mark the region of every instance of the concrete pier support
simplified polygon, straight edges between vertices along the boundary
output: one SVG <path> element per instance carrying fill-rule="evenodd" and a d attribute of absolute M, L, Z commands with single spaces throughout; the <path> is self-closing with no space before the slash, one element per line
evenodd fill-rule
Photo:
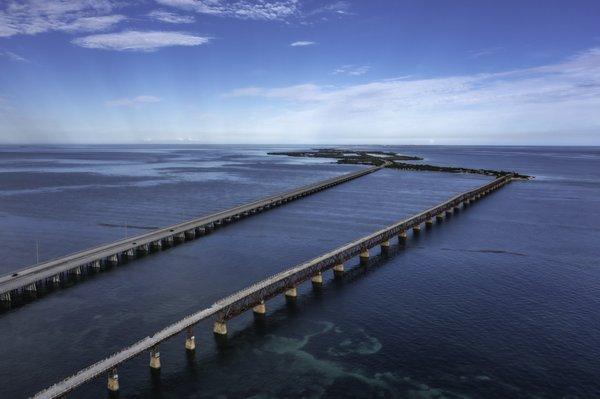
<path fill-rule="evenodd" d="M 151 369 L 158 370 L 161 368 L 160 353 L 159 348 L 160 347 L 156 346 L 150 350 L 150 364 L 149 364 Z"/>
<path fill-rule="evenodd" d="M 406 241 L 407 240 L 407 236 L 406 231 L 401 231 L 398 235 L 398 240 L 399 244 L 404 244 Z"/>
<path fill-rule="evenodd" d="M 51 278 L 53 286 L 54 285 L 60 285 L 61 280 L 60 275 L 55 275 Z"/>
<path fill-rule="evenodd" d="M 25 287 L 25 291 L 29 293 L 36 293 L 37 291 L 37 287 L 35 283 L 31 283 L 33 284 L 30 284 Z"/>
<path fill-rule="evenodd" d="M 115 254 L 108 257 L 107 258 L 107 263 L 114 266 L 118 264 L 118 255 Z"/>
<path fill-rule="evenodd" d="M 137 247 L 137 252 L 143 254 L 147 254 L 149 251 L 149 245 L 147 244 L 143 244 Z"/>
<path fill-rule="evenodd" d="M 174 243 L 174 237 L 172 236 L 167 236 L 169 237 L 165 237 L 163 240 L 164 245 L 168 246 L 172 246 Z"/>
<path fill-rule="evenodd" d="M 184 234 L 186 239 L 189 240 L 195 239 L 196 235 L 196 233 L 195 229 L 191 229 L 193 230 L 186 230 Z"/>
<path fill-rule="evenodd" d="M 227 327 L 225 321 L 215 321 L 213 329 L 214 334 L 223 336 L 227 334 Z"/>
<path fill-rule="evenodd" d="M 98 260 L 94 261 L 91 264 L 92 269 L 96 270 L 100 270 L 101 268 L 101 262 Z"/>
<path fill-rule="evenodd" d="M 441 213 L 437 215 L 436 216 L 436 220 L 439 221 L 443 221 L 444 219 L 444 215 L 445 214 Z"/>
<path fill-rule="evenodd" d="M 125 254 L 127 258 L 134 258 L 136 256 L 135 251 L 134 249 L 130 249 L 126 251 Z"/>
<path fill-rule="evenodd" d="M 253 307 L 253 313 L 258 316 L 261 316 L 265 314 L 266 312 L 266 308 L 264 300 L 263 302 L 262 300 L 259 304 Z"/>
<path fill-rule="evenodd" d="M 114 368 L 108 372 L 108 376 L 107 387 L 109 391 L 115 393 L 119 391 L 119 379 L 118 375 L 117 370 L 118 369 Z"/>
<path fill-rule="evenodd" d="M 388 250 L 389 250 L 390 246 L 390 241 L 388 240 L 384 240 L 380 245 L 382 253 Z"/>
<path fill-rule="evenodd" d="M 336 264 L 333 268 L 334 276 L 338 277 L 343 275 L 344 271 L 344 267 L 343 263 L 338 263 L 340 264 Z"/>
<path fill-rule="evenodd" d="M 0 294 L 0 302 L 11 302 L 11 295 L 8 291 L 7 293 Z"/>
<path fill-rule="evenodd" d="M 196 236 L 202 236 L 206 234 L 206 229 L 203 227 L 199 227 L 197 228 L 196 229 Z"/>
<path fill-rule="evenodd" d="M 311 280 L 312 284 L 318 286 L 322 285 L 323 281 L 323 277 L 321 272 L 319 272 L 311 278 Z"/>
<path fill-rule="evenodd" d="M 413 229 L 413 233 L 418 233 L 422 230 L 421 229 L 420 225 L 415 225 L 414 227 L 413 225 L 412 231 Z"/>
<path fill-rule="evenodd" d="M 205 227 L 206 231 L 208 232 L 214 229 L 215 227 L 214 223 L 210 222 L 212 223 L 207 224 Z"/>
<path fill-rule="evenodd" d="M 368 249 L 365 249 L 360 252 L 359 257 L 361 261 L 366 261 L 368 260 L 370 256 L 369 251 Z"/>
<path fill-rule="evenodd" d="M 193 335 L 193 331 L 191 327 L 188 327 L 186 331 L 185 349 L 188 351 L 195 351 L 196 345 L 195 340 L 195 336 Z"/>
<path fill-rule="evenodd" d="M 71 270 L 71 273 L 77 277 L 80 277 L 82 274 L 82 270 L 81 266 L 78 266 Z"/>
<path fill-rule="evenodd" d="M 297 291 L 296 287 L 291 287 L 293 288 L 290 288 L 285 291 L 285 295 L 286 299 L 296 299 L 297 297 Z"/>
<path fill-rule="evenodd" d="M 429 227 L 433 226 L 433 218 L 429 218 L 431 219 L 427 219 L 426 222 L 426 226 Z"/>
<path fill-rule="evenodd" d="M 150 245 L 153 250 L 160 250 L 162 247 L 162 241 L 158 240 L 157 241 L 153 241 Z"/>
<path fill-rule="evenodd" d="M 185 242 L 185 233 L 181 232 L 183 233 L 179 233 L 174 236 L 175 237 L 175 241 L 180 243 Z"/>

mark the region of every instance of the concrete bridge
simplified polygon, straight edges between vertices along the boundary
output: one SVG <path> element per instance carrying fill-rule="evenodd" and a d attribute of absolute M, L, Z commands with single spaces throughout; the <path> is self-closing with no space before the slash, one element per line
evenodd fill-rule
<path fill-rule="evenodd" d="M 385 166 L 375 166 L 321 181 L 243 205 L 140 235 L 128 238 L 45 262 L 4 275 L 0 277 L 0 301 L 10 303 L 18 295 L 29 293 L 35 293 L 45 285 L 59 285 L 68 273 L 79 276 L 88 270 L 99 270 L 104 265 L 115 265 L 127 258 L 134 258 L 139 254 L 146 254 L 178 242 L 184 242 L 208 233 L 215 228 L 309 195 L 379 170 Z"/>
<path fill-rule="evenodd" d="M 248 310 L 252 309 L 255 314 L 262 315 L 266 312 L 266 301 L 278 295 L 284 294 L 288 298 L 293 300 L 297 295 L 296 286 L 310 279 L 313 284 L 321 284 L 323 280 L 322 273 L 331 269 L 337 276 L 344 273 L 344 262 L 358 255 L 362 261 L 368 259 L 373 248 L 380 246 L 383 252 L 390 246 L 390 240 L 396 237 L 402 243 L 407 237 L 406 232 L 412 229 L 414 234 L 418 234 L 422 225 L 432 225 L 435 219 L 441 219 L 459 209 L 465 207 L 510 182 L 513 178 L 513 174 L 508 174 L 477 188 L 453 197 L 442 203 L 401 221 L 331 251 L 318 257 L 267 278 L 216 302 L 211 306 L 187 317 L 80 371 L 74 375 L 36 394 L 34 398 L 43 399 L 61 398 L 79 386 L 102 375 L 106 375 L 108 391 L 116 392 L 120 389 L 117 368 L 120 364 L 146 351 L 150 354 L 150 369 L 157 369 L 161 368 L 159 345 L 164 341 L 181 333 L 185 334 L 185 349 L 191 351 L 195 350 L 196 344 L 193 332 L 194 326 L 203 320 L 214 319 L 213 331 L 217 337 L 227 335 L 227 320 Z"/>

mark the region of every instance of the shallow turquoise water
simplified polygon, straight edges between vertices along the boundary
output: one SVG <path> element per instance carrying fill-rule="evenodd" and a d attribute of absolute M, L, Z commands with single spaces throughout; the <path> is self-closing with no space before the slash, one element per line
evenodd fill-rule
<path fill-rule="evenodd" d="M 596 148 L 372 147 L 423 156 L 428 163 L 513 170 L 537 176 L 532 182 L 515 182 L 416 238 L 410 236 L 405 249 L 394 247 L 388 256 L 375 256 L 366 268 L 349 261 L 350 272 L 339 282 L 329 276 L 319 292 L 305 283 L 295 306 L 288 306 L 281 297 L 268 302 L 266 320 L 259 324 L 246 314 L 229 323 L 230 336 L 224 345 L 217 346 L 207 323 L 196 328 L 198 349 L 195 358 L 188 358 L 183 349 L 183 335 L 160 346 L 163 365 L 160 379 L 150 377 L 145 354 L 120 367 L 121 397 L 157 398 L 244 397 L 517 397 L 600 397 L 600 319 L 596 316 L 600 298 L 599 244 L 600 150 Z M 209 236 L 130 263 L 0 315 L 0 398 L 25 397 L 85 366 L 254 281 L 308 259 L 488 180 L 480 176 L 384 170 L 221 229 Z M 35 240 L 39 245 L 42 260 L 219 209 L 358 168 L 321 161 L 265 156 L 270 147 L 137 147 L 0 148 L 0 238 L 4 244 L 2 273 L 35 262 Z M 105 380 L 100 378 L 77 391 L 74 397 L 105 396 Z"/>

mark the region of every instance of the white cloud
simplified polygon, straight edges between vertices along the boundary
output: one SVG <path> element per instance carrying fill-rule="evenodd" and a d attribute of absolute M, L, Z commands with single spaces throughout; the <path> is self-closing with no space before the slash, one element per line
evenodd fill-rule
<path fill-rule="evenodd" d="M 310 46 L 316 44 L 314 41 L 298 41 L 291 43 L 290 46 L 295 47 L 299 46 L 301 47 L 306 46 Z"/>
<path fill-rule="evenodd" d="M 366 74 L 371 68 L 370 66 L 343 65 L 332 72 L 336 75 L 340 74 L 352 76 L 358 76 Z"/>
<path fill-rule="evenodd" d="M 183 15 L 167 11 L 161 10 L 154 10 L 148 14 L 149 17 L 156 20 L 167 23 L 180 24 L 187 24 L 195 22 L 195 17 L 187 15 Z"/>
<path fill-rule="evenodd" d="M 7 58 L 12 61 L 19 62 L 27 63 L 31 62 L 27 59 L 13 52 L 9 51 L 0 51 L 0 56 L 6 57 Z"/>
<path fill-rule="evenodd" d="M 0 37 L 7 37 L 22 34 L 33 35 L 50 31 L 79 32 L 90 32 L 108 29 L 126 19 L 124 15 L 111 14 L 116 5 L 111 0 L 71 0 L 67 1 L 61 0 L 24 0 L 22 1 L 8 1 L 0 11 Z"/>
<path fill-rule="evenodd" d="M 174 7 L 199 13 L 220 16 L 243 19 L 262 20 L 285 20 L 291 17 L 300 15 L 298 0 L 261 0 L 257 1 L 243 0 L 232 1 L 222 0 L 155 0 L 160 4 Z"/>
<path fill-rule="evenodd" d="M 483 57 L 493 55 L 501 51 L 503 47 L 490 47 L 492 48 L 487 48 L 471 52 L 469 57 L 474 59 Z"/>
<path fill-rule="evenodd" d="M 142 95 L 132 98 L 122 98 L 108 101 L 104 104 L 109 107 L 132 107 L 139 106 L 145 104 L 152 103 L 156 103 L 162 101 L 159 97 L 148 95 Z"/>
<path fill-rule="evenodd" d="M 503 72 L 421 79 L 412 78 L 390 79 L 355 85 L 329 86 L 306 84 L 275 88 L 253 87 L 238 89 L 226 94 L 225 98 L 253 97 L 252 120 L 240 120 L 237 125 L 229 128 L 251 134 L 285 132 L 289 136 L 309 139 L 324 136 L 331 142 L 338 141 L 388 142 L 408 139 L 414 142 L 419 138 L 451 140 L 474 143 L 494 137 L 498 143 L 507 138 L 513 142 L 534 137 L 547 138 L 548 142 L 561 139 L 563 143 L 570 139 L 558 136 L 559 132 L 568 132 L 576 136 L 595 132 L 600 135 L 600 49 L 591 49 L 559 63 Z M 251 133 L 248 126 L 254 126 Z"/>
<path fill-rule="evenodd" d="M 208 37 L 198 36 L 182 32 L 168 31 L 125 31 L 123 32 L 91 35 L 74 39 L 73 43 L 79 46 L 87 48 L 120 51 L 133 51 L 152 52 L 164 47 L 179 46 L 196 46 L 208 43 L 211 39 Z"/>

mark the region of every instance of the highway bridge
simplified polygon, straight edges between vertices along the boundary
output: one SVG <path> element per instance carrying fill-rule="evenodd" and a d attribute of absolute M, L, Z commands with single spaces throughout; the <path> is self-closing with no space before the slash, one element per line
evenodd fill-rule
<path fill-rule="evenodd" d="M 140 235 L 124 239 L 108 244 L 89 249 L 35 265 L 0 276 L 0 301 L 10 303 L 19 295 L 36 292 L 46 285 L 59 285 L 68 273 L 76 275 L 80 275 L 89 270 L 97 270 L 106 265 L 115 265 L 127 258 L 133 259 L 140 253 L 144 254 L 171 245 L 175 242 L 184 242 L 208 233 L 216 227 L 236 221 L 240 219 L 272 208 L 360 177 L 378 170 L 386 165 L 367 168 L 354 172 L 331 178 L 246 204 Z"/>
<path fill-rule="evenodd" d="M 434 219 L 443 219 L 448 214 L 485 196 L 510 182 L 513 177 L 511 173 L 479 187 L 455 196 L 444 202 L 399 222 L 342 246 L 318 257 L 267 278 L 216 302 L 211 306 L 188 316 L 181 320 L 88 367 L 36 394 L 33 398 L 40 399 L 62 398 L 79 386 L 102 375 L 106 375 L 108 390 L 116 393 L 119 389 L 117 367 L 126 361 L 146 351 L 150 352 L 150 368 L 157 369 L 161 368 L 159 346 L 164 341 L 180 333 L 185 333 L 185 350 L 195 350 L 194 326 L 205 319 L 214 320 L 213 332 L 217 335 L 227 335 L 227 320 L 246 311 L 251 309 L 257 314 L 264 314 L 266 310 L 266 301 L 282 293 L 291 300 L 297 296 L 296 287 L 303 282 L 310 280 L 315 284 L 322 283 L 322 273 L 332 269 L 336 275 L 345 273 L 343 263 L 358 255 L 363 260 L 368 258 L 372 249 L 380 245 L 383 252 L 390 244 L 390 240 L 396 236 L 400 242 L 406 240 L 406 232 L 412 229 L 414 233 L 418 232 L 423 224 L 432 226 Z"/>

